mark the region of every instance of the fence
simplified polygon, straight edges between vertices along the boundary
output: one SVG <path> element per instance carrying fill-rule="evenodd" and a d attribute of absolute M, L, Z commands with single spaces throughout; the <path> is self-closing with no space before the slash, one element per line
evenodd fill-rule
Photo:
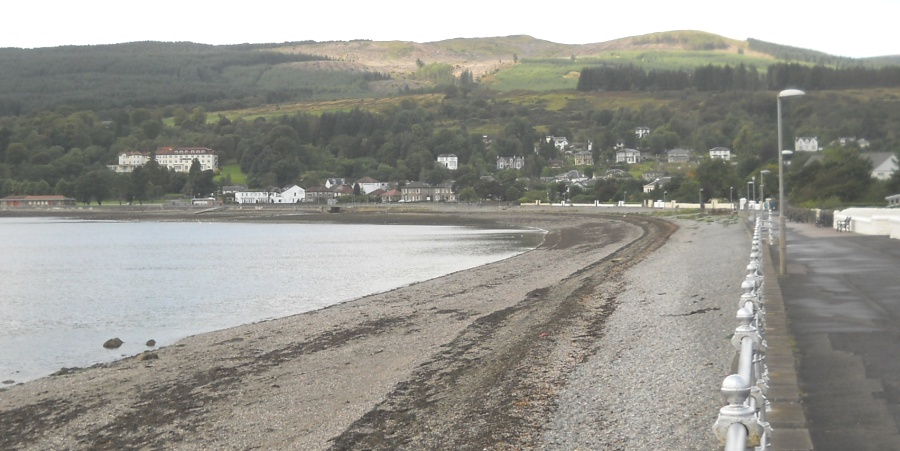
<path fill-rule="evenodd" d="M 765 326 L 763 290 L 762 251 L 762 231 L 764 222 L 761 215 L 757 215 L 755 223 L 747 274 L 741 286 L 742 292 L 739 302 L 736 316 L 738 323 L 731 341 L 737 352 L 737 373 L 728 376 L 722 381 L 721 392 L 728 404 L 720 409 L 713 431 L 722 447 L 727 451 L 744 450 L 748 448 L 755 448 L 763 451 L 769 449 L 769 439 L 771 435 L 771 429 L 766 419 L 768 371 L 765 361 L 766 345 L 764 338 Z"/>

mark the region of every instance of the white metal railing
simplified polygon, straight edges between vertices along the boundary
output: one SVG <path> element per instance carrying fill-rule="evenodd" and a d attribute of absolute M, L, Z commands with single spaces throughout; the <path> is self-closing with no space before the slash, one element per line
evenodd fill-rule
<path fill-rule="evenodd" d="M 721 392 L 728 404 L 720 409 L 713 431 L 725 451 L 755 449 L 764 451 L 768 449 L 771 430 L 766 419 L 768 380 L 768 371 L 765 363 L 766 345 L 764 338 L 765 324 L 763 290 L 762 252 L 764 251 L 761 238 L 764 221 L 762 215 L 757 215 L 755 222 L 750 257 L 745 280 L 741 283 L 742 291 L 736 315 L 738 323 L 732 338 L 732 343 L 738 353 L 737 373 L 728 376 L 722 381 Z"/>

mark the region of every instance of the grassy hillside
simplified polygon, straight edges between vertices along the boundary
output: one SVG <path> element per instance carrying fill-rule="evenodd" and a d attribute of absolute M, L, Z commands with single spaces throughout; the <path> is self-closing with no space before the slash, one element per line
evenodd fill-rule
<path fill-rule="evenodd" d="M 463 38 L 424 43 L 397 41 L 376 42 L 368 40 L 227 46 L 213 46 L 188 43 L 143 42 L 102 46 L 75 46 L 40 49 L 0 48 L 0 116 L 19 114 L 66 105 L 97 110 L 127 107 L 202 106 L 208 111 L 254 108 L 265 110 L 280 105 L 324 100 L 373 99 L 434 90 L 434 82 L 415 75 L 422 65 L 446 65 L 458 76 L 466 70 L 486 88 L 503 92 L 526 90 L 544 92 L 574 89 L 582 68 L 601 65 L 636 65 L 648 70 L 689 70 L 700 65 L 755 65 L 762 74 L 770 64 L 788 61 L 877 67 L 895 61 L 890 57 L 852 60 L 755 40 L 738 41 L 699 31 L 670 31 L 583 45 L 558 44 L 523 35 L 481 38 Z"/>

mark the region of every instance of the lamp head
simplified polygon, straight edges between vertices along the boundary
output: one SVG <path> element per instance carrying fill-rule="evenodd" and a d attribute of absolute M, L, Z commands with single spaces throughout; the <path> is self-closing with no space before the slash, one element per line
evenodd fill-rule
<path fill-rule="evenodd" d="M 785 89 L 787 90 L 782 90 L 778 95 L 779 98 L 783 97 L 787 97 L 805 95 L 805 92 L 797 89 Z"/>

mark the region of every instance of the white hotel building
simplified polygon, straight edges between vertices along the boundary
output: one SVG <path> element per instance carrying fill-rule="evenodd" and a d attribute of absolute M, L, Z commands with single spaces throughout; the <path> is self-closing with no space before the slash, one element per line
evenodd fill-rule
<path fill-rule="evenodd" d="M 198 160 L 202 171 L 218 169 L 218 156 L 214 150 L 202 147 L 188 148 L 160 147 L 156 153 L 155 160 L 160 166 L 176 172 L 188 173 L 194 159 Z M 134 151 L 130 151 L 119 154 L 118 165 L 108 165 L 109 169 L 115 172 L 131 172 L 137 167 L 143 166 L 151 159 L 149 154 Z"/>
<path fill-rule="evenodd" d="M 158 164 L 176 172 L 189 172 L 191 166 L 194 159 L 199 160 L 201 171 L 214 170 L 218 168 L 218 156 L 214 150 L 205 147 L 183 148 L 161 147 L 157 149 L 155 158 Z"/>

